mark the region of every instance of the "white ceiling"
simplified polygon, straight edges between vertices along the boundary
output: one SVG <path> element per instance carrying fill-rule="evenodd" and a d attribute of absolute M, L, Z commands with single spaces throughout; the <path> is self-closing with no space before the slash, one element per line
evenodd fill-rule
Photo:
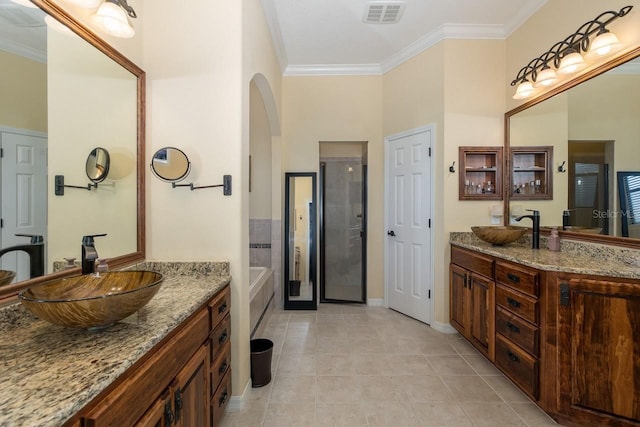
<path fill-rule="evenodd" d="M 41 62 L 46 62 L 46 25 L 44 21 L 44 12 L 39 9 L 21 6 L 8 0 L 0 0 L 0 50 L 4 50 L 10 52 Z"/>
<path fill-rule="evenodd" d="M 445 38 L 465 38 L 504 39 L 548 0 L 391 0 L 386 3 L 399 1 L 406 4 L 400 22 L 393 24 L 367 24 L 362 21 L 370 0 L 262 0 L 264 9 L 281 66 L 286 75 L 343 74 L 380 74 L 396 66 Z"/>

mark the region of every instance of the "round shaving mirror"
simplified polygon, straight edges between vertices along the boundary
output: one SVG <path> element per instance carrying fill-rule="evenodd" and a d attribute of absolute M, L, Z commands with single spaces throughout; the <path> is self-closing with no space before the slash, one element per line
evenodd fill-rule
<path fill-rule="evenodd" d="M 86 161 L 86 173 L 89 179 L 94 183 L 98 183 L 104 181 L 108 175 L 110 163 L 110 158 L 109 153 L 106 149 L 99 147 L 92 149 Z"/>
<path fill-rule="evenodd" d="M 156 151 L 152 158 L 152 161 L 150 166 L 153 173 L 160 179 L 166 182 L 178 182 L 186 178 L 190 170 L 190 162 L 184 152 L 179 149 L 172 147 L 165 147 Z"/>

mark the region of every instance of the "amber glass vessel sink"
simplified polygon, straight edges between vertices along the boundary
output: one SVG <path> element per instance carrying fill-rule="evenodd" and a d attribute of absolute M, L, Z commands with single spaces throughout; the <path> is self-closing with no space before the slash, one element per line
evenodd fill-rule
<path fill-rule="evenodd" d="M 160 288 L 163 278 L 161 274 L 149 271 L 118 271 L 65 278 L 33 286 L 21 292 L 19 298 L 26 309 L 41 319 L 57 325 L 76 328 L 93 329 L 105 328 L 134 313 L 147 304 Z"/>
<path fill-rule="evenodd" d="M 529 230 L 525 227 L 513 226 L 475 226 L 471 228 L 473 232 L 479 239 L 497 246 L 514 242 L 525 234 Z"/>
<path fill-rule="evenodd" d="M 16 273 L 12 271 L 4 270 L 0 270 L 0 286 L 6 285 L 11 283 L 15 277 Z"/>

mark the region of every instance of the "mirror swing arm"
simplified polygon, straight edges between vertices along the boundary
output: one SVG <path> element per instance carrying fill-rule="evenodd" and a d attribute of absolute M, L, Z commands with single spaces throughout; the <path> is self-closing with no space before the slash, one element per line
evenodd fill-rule
<path fill-rule="evenodd" d="M 223 187 L 223 195 L 228 196 L 232 195 L 232 175 L 223 175 L 223 184 L 211 185 L 201 186 L 197 186 L 193 183 L 187 184 L 177 184 L 176 182 L 172 182 L 172 188 L 183 187 L 188 187 L 192 191 L 200 189 L 212 188 Z"/>
<path fill-rule="evenodd" d="M 81 186 L 69 185 L 65 184 L 64 175 L 55 175 L 54 181 L 55 185 L 55 196 L 64 196 L 64 188 L 70 188 L 81 189 L 91 191 L 92 188 L 98 188 L 98 182 L 89 183 L 85 186 Z"/>

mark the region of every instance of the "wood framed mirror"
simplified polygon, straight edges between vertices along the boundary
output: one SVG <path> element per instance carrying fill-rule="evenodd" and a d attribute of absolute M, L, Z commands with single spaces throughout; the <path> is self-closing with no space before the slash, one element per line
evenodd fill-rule
<path fill-rule="evenodd" d="M 284 228 L 285 232 L 284 289 L 284 308 L 288 310 L 317 310 L 317 232 L 316 228 L 317 206 L 316 172 L 296 172 L 294 173 L 285 173 L 285 221 Z"/>
<path fill-rule="evenodd" d="M 510 209 L 527 208 L 541 210 L 541 226 L 544 231 L 556 226 L 563 238 L 636 248 L 640 248 L 640 238 L 624 236 L 622 219 L 629 216 L 621 204 L 618 192 L 618 172 L 640 170 L 640 157 L 636 155 L 640 142 L 640 71 L 640 48 L 635 48 L 552 90 L 510 111 L 505 114 L 505 146 L 507 163 L 505 170 L 505 224 L 511 223 Z M 554 160 L 551 170 L 554 191 L 552 200 L 514 200 L 510 196 L 512 165 L 510 161 L 511 147 L 545 145 L 554 147 Z M 567 227 L 563 231 L 563 215 L 566 210 L 569 214 L 564 223 Z"/>
<path fill-rule="evenodd" d="M 44 81 L 39 84 L 44 93 L 44 131 L 32 132 L 23 122 L 0 117 L 0 129 L 4 149 L 4 134 L 36 136 L 45 139 L 44 158 L 48 167 L 40 180 L 41 208 L 34 211 L 43 214 L 44 229 L 16 230 L 22 233 L 44 235 L 45 253 L 45 275 L 37 277 L 24 277 L 13 283 L 0 287 L 0 304 L 14 301 L 19 291 L 29 286 L 56 278 L 80 274 L 80 267 L 59 271 L 57 267 L 68 257 L 80 258 L 81 239 L 83 235 L 106 232 L 108 236 L 98 249 L 101 257 L 108 259 L 110 268 L 118 268 L 145 259 L 145 72 L 51 0 L 33 0 L 34 9 L 3 0 L 0 13 L 11 13 L 11 8 L 22 7 L 30 12 L 17 11 L 21 16 L 29 15 L 31 32 L 41 31 L 46 36 L 41 59 L 29 59 L 44 69 Z M 87 152 L 96 146 L 105 147 L 111 154 L 109 174 L 97 191 L 79 192 L 64 197 L 54 196 L 54 175 L 68 172 L 71 180 L 86 180 L 84 164 Z M 6 249 L 29 240 L 9 241 L 15 230 L 2 235 L 2 248 Z M 19 206 L 3 193 L 3 212 L 17 211 L 11 207 Z M 2 49 L 4 60 L 17 62 L 23 60 L 19 54 Z M 27 253 L 21 253 L 22 260 L 16 256 L 16 269 L 29 260 Z M 14 77 L 19 73 L 8 74 L 12 68 L 2 66 L 3 79 Z M 25 88 L 32 83 L 20 82 Z M 10 15 L 2 25 L 12 20 Z"/>

